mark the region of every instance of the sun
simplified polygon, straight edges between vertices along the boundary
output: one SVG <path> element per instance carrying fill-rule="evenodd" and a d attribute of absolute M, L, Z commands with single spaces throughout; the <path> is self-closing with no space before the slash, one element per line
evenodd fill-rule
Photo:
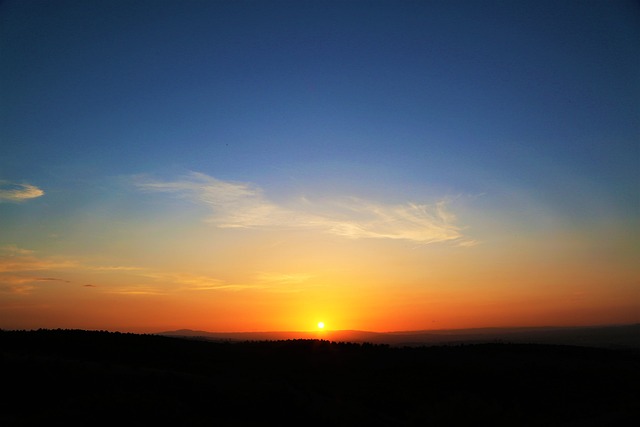
<path fill-rule="evenodd" d="M 320 329 L 324 329 L 325 325 L 324 322 L 318 322 L 317 327 Z"/>

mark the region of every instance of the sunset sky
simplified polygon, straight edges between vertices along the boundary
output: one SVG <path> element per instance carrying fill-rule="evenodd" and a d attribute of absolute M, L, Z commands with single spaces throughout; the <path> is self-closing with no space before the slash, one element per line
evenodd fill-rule
<path fill-rule="evenodd" d="M 318 328 L 384 331 L 513 326 L 640 323 L 640 6 L 634 1 L 203 1 L 65 1 L 6 1 L 0 4 L 0 329 L 71 328 L 148 332 L 185 328 L 213 331 L 304 331 Z"/>

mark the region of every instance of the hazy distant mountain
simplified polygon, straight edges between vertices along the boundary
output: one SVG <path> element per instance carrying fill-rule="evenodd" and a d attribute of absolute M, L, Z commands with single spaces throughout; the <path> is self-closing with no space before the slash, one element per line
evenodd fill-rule
<path fill-rule="evenodd" d="M 424 345 L 496 342 L 558 344 L 613 348 L 629 348 L 640 349 L 640 324 L 624 325 L 580 327 L 534 327 L 512 328 L 492 328 L 387 332 L 383 333 L 347 330 L 335 331 L 301 332 L 290 331 L 280 332 L 210 332 L 185 329 L 173 331 L 160 332 L 159 335 L 198 338 L 220 341 L 262 341 L 296 339 L 323 339 L 328 341 L 361 343 L 386 344 L 393 346 L 420 346 Z"/>

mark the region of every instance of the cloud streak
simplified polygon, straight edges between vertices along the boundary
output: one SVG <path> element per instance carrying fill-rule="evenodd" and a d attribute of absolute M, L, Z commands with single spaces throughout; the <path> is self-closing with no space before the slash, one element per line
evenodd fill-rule
<path fill-rule="evenodd" d="M 31 184 L 18 184 L 5 181 L 0 181 L 0 202 L 22 202 L 31 199 L 43 196 L 45 194 L 43 190 Z"/>
<path fill-rule="evenodd" d="M 394 205 L 374 202 L 353 197 L 340 199 L 316 201 L 302 198 L 287 204 L 278 204 L 268 199 L 260 188 L 251 184 L 223 181 L 201 173 L 193 172 L 176 181 L 139 180 L 136 184 L 141 191 L 170 193 L 195 203 L 207 206 L 212 212 L 208 221 L 221 228 L 297 228 L 316 229 L 339 236 L 355 239 L 366 238 L 411 240 L 420 243 L 429 243 L 461 240 L 463 236 L 459 227 L 455 225 L 455 217 L 447 208 L 447 200 L 441 200 L 432 204 L 410 203 Z"/>
<path fill-rule="evenodd" d="M 72 283 L 68 280 L 52 276 L 44 276 L 42 272 L 50 272 L 55 275 L 60 274 L 67 274 L 71 272 L 93 272 L 109 274 L 120 274 L 124 273 L 139 274 L 146 269 L 128 266 L 96 266 L 84 264 L 75 260 L 59 257 L 37 256 L 33 250 L 21 248 L 13 244 L 0 247 L 0 292 L 6 292 L 26 294 L 35 289 L 35 284 L 49 282 Z"/>
<path fill-rule="evenodd" d="M 0 273 L 0 293 L 23 294 L 28 294 L 35 289 L 34 284 L 38 282 L 49 282 L 72 283 L 68 280 L 51 277 L 35 277 L 27 275 L 16 275 L 4 273 Z"/>
<path fill-rule="evenodd" d="M 295 283 L 304 280 L 307 276 L 300 276 L 290 275 L 274 277 L 261 276 L 253 283 L 244 284 L 240 283 L 229 283 L 224 280 L 211 276 L 186 273 L 174 273 L 160 272 L 146 268 L 130 266 L 101 266 L 87 265 L 73 260 L 58 258 L 35 256 L 34 251 L 11 245 L 0 247 L 0 293 L 27 294 L 36 289 L 36 285 L 49 282 L 70 283 L 72 281 L 52 276 L 46 276 L 41 273 L 46 271 L 56 275 L 61 272 L 85 272 L 110 275 L 115 274 L 119 275 L 126 274 L 135 278 L 138 283 L 121 286 L 110 284 L 104 287 L 104 292 L 115 294 L 132 295 L 164 295 L 186 291 L 196 292 L 207 291 L 239 291 L 253 289 L 269 290 L 288 283 Z M 85 284 L 84 287 L 98 287 L 93 284 Z M 152 279 L 155 283 L 149 284 L 146 279 Z"/>
<path fill-rule="evenodd" d="M 166 284 L 177 286 L 179 291 L 238 291 L 250 289 L 263 289 L 267 287 L 259 284 L 238 284 L 228 283 L 225 281 L 214 277 L 203 275 L 199 275 L 184 273 L 173 274 L 167 273 L 151 273 L 143 274 L 145 276 Z"/>
<path fill-rule="evenodd" d="M 68 269 L 78 267 L 77 263 L 70 260 L 50 258 L 41 258 L 31 255 L 17 255 L 7 254 L 0 250 L 0 273 L 13 272 L 23 272 L 49 270 L 55 270 Z"/>

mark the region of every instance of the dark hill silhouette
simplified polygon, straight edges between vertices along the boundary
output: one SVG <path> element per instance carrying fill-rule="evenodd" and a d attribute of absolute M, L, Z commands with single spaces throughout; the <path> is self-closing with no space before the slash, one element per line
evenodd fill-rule
<path fill-rule="evenodd" d="M 399 347 L 449 344 L 488 343 L 502 342 L 511 343 L 577 345 L 591 347 L 640 349 L 640 324 L 622 325 L 567 327 L 535 327 L 456 329 L 417 331 L 373 332 L 350 330 L 302 332 L 219 332 L 197 331 L 186 329 L 174 331 L 160 332 L 159 335 L 208 339 L 216 341 L 246 341 L 296 339 L 323 339 L 333 341 L 344 341 L 361 343 L 366 342 L 378 344 L 386 344 Z"/>
<path fill-rule="evenodd" d="M 305 339 L 272 341 L 218 342 L 153 335 L 74 330 L 41 330 L 33 331 L 0 331 L 0 377 L 7 396 L 0 403 L 0 425 L 178 425 L 182 426 L 209 425 L 412 425 L 571 426 L 634 425 L 640 418 L 640 355 L 634 351 L 559 345 L 495 343 L 402 348 L 383 345 Z"/>

